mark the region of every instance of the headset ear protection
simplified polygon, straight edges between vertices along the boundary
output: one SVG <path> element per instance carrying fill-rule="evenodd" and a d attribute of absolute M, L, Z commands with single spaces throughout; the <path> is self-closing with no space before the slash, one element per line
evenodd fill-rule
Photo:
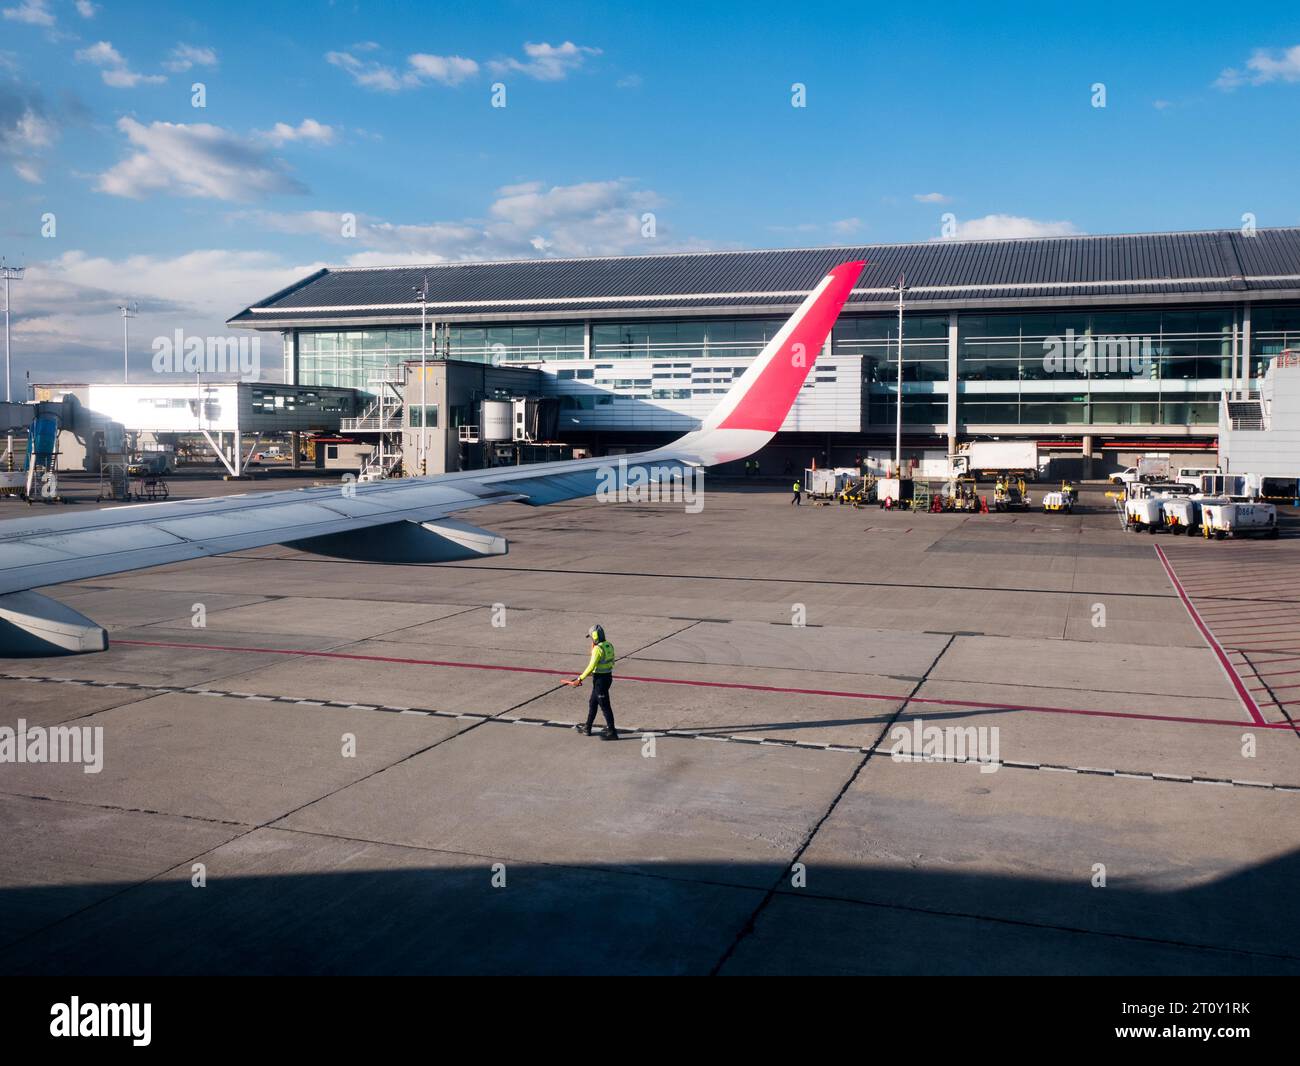
<path fill-rule="evenodd" d="M 604 641 L 605 637 L 602 625 L 595 625 L 590 628 L 588 636 L 597 643 Z"/>

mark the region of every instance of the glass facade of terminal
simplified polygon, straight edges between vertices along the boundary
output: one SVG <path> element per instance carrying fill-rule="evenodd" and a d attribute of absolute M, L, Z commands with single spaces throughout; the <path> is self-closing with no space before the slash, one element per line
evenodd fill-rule
<path fill-rule="evenodd" d="M 956 343 L 958 421 L 963 429 L 987 426 L 1217 426 L 1219 393 L 1231 384 L 1233 352 L 1244 326 L 1241 306 L 958 313 Z M 598 321 L 590 325 L 590 357 L 600 361 L 664 359 L 682 360 L 682 381 L 655 382 L 658 391 L 684 391 L 691 373 L 687 360 L 749 360 L 780 328 L 785 318 L 767 316 Z M 359 330 L 298 331 L 295 341 L 299 385 L 342 386 L 373 393 L 372 378 L 421 355 L 420 328 L 406 326 Z M 472 361 L 518 363 L 583 359 L 587 351 L 586 324 L 575 321 L 543 324 L 453 325 L 429 335 L 427 354 Z M 917 427 L 943 427 L 949 418 L 949 314 L 918 313 L 905 316 L 903 379 L 904 423 Z M 897 393 L 897 319 L 895 315 L 843 316 L 832 331 L 832 354 L 862 356 L 864 428 L 894 422 Z M 1258 377 L 1270 358 L 1285 349 L 1300 350 L 1300 306 L 1252 308 L 1249 375 Z"/>

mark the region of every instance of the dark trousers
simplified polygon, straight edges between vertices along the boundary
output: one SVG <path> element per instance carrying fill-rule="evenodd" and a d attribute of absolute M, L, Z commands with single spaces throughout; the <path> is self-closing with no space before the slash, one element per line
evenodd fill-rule
<path fill-rule="evenodd" d="M 791 505 L 801 505 L 801 492 L 795 492 L 791 501 Z"/>
<path fill-rule="evenodd" d="M 610 697 L 610 690 L 613 679 L 613 674 L 591 674 L 592 689 L 589 698 L 588 716 L 586 723 L 586 731 L 590 732 L 599 706 L 603 714 L 607 729 L 611 732 L 615 731 L 615 724 Z"/>

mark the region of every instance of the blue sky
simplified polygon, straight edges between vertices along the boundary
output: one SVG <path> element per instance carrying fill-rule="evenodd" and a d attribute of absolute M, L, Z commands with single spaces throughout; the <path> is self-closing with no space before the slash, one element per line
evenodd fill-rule
<path fill-rule="evenodd" d="M 116 303 L 138 299 L 141 368 L 153 335 L 224 332 L 223 318 L 316 266 L 536 255 L 573 255 L 937 239 L 950 212 L 962 237 L 1237 227 L 1248 211 L 1263 225 L 1300 225 L 1300 16 L 1293 4 L 1021 6 L 929 5 L 920 9 L 756 2 L 670 10 L 663 5 L 242 3 L 157 5 L 94 0 L 0 0 L 0 253 L 30 269 L 14 291 L 16 376 L 111 376 L 121 340 Z M 791 107 L 793 83 L 806 85 L 806 107 Z M 495 83 L 505 84 L 506 107 L 491 107 Z M 206 107 L 192 107 L 193 83 L 205 86 Z M 640 217 L 655 214 L 654 238 L 642 236 Z M 341 234 L 343 215 L 356 216 L 355 237 Z M 1094 83 L 1105 84 L 1105 107 L 1093 107 Z"/>

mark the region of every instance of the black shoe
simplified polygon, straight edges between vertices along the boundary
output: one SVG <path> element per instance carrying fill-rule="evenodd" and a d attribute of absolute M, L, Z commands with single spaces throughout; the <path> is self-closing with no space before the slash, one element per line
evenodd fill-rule
<path fill-rule="evenodd" d="M 600 736 L 602 740 L 617 740 L 618 738 L 617 730 L 611 730 L 607 728 L 601 732 Z"/>
<path fill-rule="evenodd" d="M 583 735 L 587 736 L 591 736 L 590 732 L 587 728 L 580 724 L 574 726 L 575 731 Z"/>

